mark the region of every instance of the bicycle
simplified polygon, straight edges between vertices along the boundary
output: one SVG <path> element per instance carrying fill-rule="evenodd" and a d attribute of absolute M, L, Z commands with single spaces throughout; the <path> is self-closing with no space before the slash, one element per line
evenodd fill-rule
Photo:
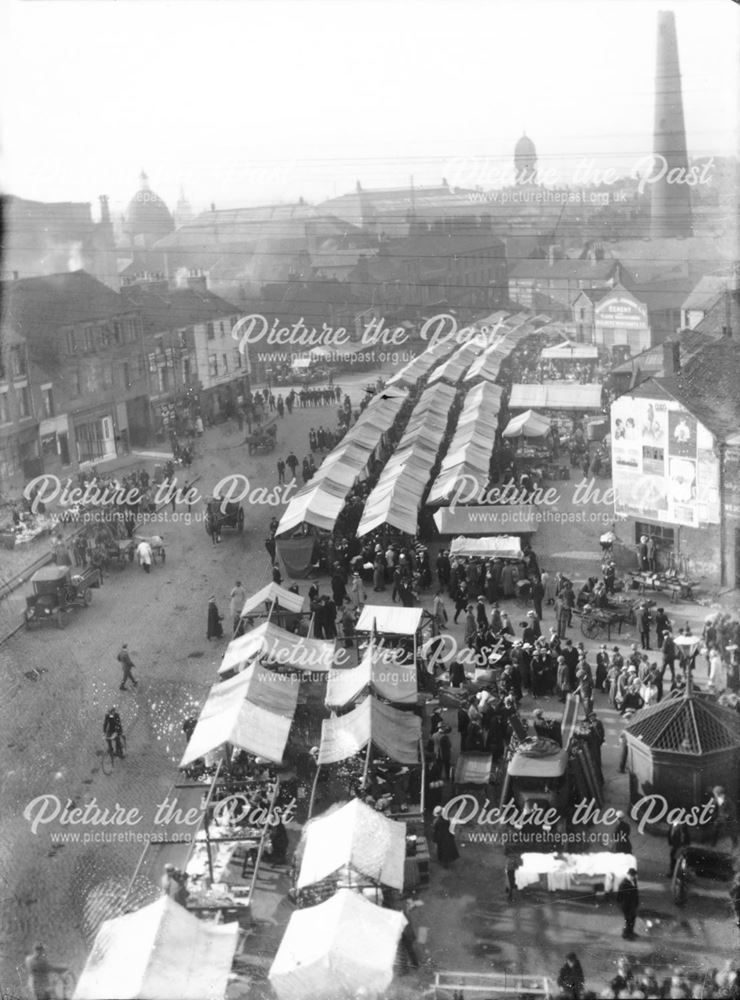
<path fill-rule="evenodd" d="M 109 742 L 106 738 L 106 747 L 95 752 L 100 759 L 101 769 L 106 776 L 110 776 L 113 772 L 117 755 L 114 750 L 115 738 Z M 125 756 L 126 748 L 126 738 L 124 734 L 120 734 L 120 741 L 121 753 Z"/>

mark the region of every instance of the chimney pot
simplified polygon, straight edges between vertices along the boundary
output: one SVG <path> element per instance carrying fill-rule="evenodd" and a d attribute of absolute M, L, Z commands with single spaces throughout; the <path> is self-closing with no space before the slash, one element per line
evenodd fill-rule
<path fill-rule="evenodd" d="M 678 374 L 681 370 L 680 355 L 680 344 L 668 338 L 663 344 L 663 372 L 664 376 L 670 376 Z"/>

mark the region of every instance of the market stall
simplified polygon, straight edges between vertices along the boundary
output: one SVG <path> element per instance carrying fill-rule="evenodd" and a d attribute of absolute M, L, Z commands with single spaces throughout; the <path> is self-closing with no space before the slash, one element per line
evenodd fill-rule
<path fill-rule="evenodd" d="M 550 431 L 550 424 L 547 419 L 530 408 L 523 413 L 511 418 L 501 435 L 505 438 L 540 438 L 546 436 Z"/>
<path fill-rule="evenodd" d="M 328 671 L 334 662 L 336 652 L 335 641 L 310 638 L 289 632 L 270 621 L 267 621 L 248 632 L 231 641 L 226 648 L 218 673 L 222 675 L 241 670 L 253 660 L 259 660 L 265 663 L 313 672 Z"/>
<path fill-rule="evenodd" d="M 543 853 L 521 853 L 521 863 L 515 874 L 517 888 L 522 889 L 535 885 L 550 892 L 575 890 L 602 885 L 605 893 L 614 891 L 631 868 L 637 869 L 637 859 L 631 854 L 614 852 L 579 854 Z"/>
<path fill-rule="evenodd" d="M 302 857 L 295 887 L 299 890 L 323 881 L 345 869 L 374 885 L 385 886 L 401 891 L 404 885 L 404 862 L 406 855 L 406 824 L 388 818 L 358 799 L 353 799 L 310 821 L 305 828 L 299 853 Z"/>
<path fill-rule="evenodd" d="M 281 763 L 298 697 L 299 678 L 292 674 L 277 674 L 258 663 L 250 666 L 234 677 L 216 684 L 210 690 L 180 764 L 182 768 L 228 743 L 276 763 Z"/>
<path fill-rule="evenodd" d="M 269 623 L 272 619 L 274 614 L 278 625 L 284 626 L 289 616 L 296 616 L 303 612 L 306 598 L 273 582 L 246 599 L 240 613 L 240 619 L 249 619 L 266 618 Z"/>
<path fill-rule="evenodd" d="M 534 534 L 538 529 L 535 517 L 536 508 L 532 505 L 510 504 L 500 504 L 485 506 L 459 506 L 454 508 L 442 507 L 434 513 L 433 520 L 441 535 L 488 535 L 515 532 L 518 536 Z"/>
<path fill-rule="evenodd" d="M 583 384 L 569 381 L 564 382 L 548 381 L 544 383 L 516 383 L 512 385 L 509 402 L 509 410 L 530 409 L 601 412 L 602 407 L 602 387 L 600 383 Z"/>
<path fill-rule="evenodd" d="M 514 560 L 522 559 L 521 548 L 521 541 L 517 536 L 499 535 L 490 537 L 474 538 L 468 538 L 460 536 L 452 540 L 450 551 L 450 556 L 466 556 L 486 558 L 498 558 Z"/>
<path fill-rule="evenodd" d="M 389 702 L 396 704 L 417 704 L 417 677 L 415 665 L 400 663 L 396 651 L 384 647 L 378 648 L 371 643 L 366 649 L 359 665 L 354 668 L 329 671 L 325 702 L 328 707 L 338 709 L 346 706 L 356 700 L 363 692 L 370 691 Z"/>
<path fill-rule="evenodd" d="M 345 1000 L 361 989 L 372 995 L 379 995 L 388 988 L 392 980 L 394 963 L 400 938 L 407 921 L 404 914 L 379 907 L 349 889 L 342 889 L 323 904 L 293 913 L 269 973 L 269 979 L 280 1000 Z"/>
<path fill-rule="evenodd" d="M 239 927 L 237 923 L 217 924 L 200 920 L 166 895 L 137 911 L 103 922 L 74 992 L 74 1000 L 98 1000 L 103 997 L 113 1000 L 202 1000 L 207 997 L 217 1000 L 225 996 L 238 939 Z"/>

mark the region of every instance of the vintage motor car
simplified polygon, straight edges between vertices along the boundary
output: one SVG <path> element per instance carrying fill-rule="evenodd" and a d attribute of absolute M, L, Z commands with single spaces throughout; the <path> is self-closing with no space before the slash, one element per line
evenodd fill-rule
<path fill-rule="evenodd" d="M 44 623 L 53 623 L 60 628 L 66 627 L 68 613 L 75 607 L 88 607 L 93 599 L 92 589 L 100 586 L 102 581 L 99 569 L 90 565 L 76 574 L 71 566 L 51 565 L 38 570 L 32 577 L 33 594 L 26 598 L 25 620 L 27 628 L 39 627 Z"/>

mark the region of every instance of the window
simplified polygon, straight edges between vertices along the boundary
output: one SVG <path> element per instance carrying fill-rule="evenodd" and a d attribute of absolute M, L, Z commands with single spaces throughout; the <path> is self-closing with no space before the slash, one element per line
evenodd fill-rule
<path fill-rule="evenodd" d="M 206 323 L 206 332 L 207 340 L 213 340 L 215 337 L 214 327 L 213 323 Z"/>
<path fill-rule="evenodd" d="M 73 396 L 79 396 L 81 393 L 81 380 L 79 370 L 71 371 L 70 377 L 71 381 L 71 392 Z"/>
<path fill-rule="evenodd" d="M 243 366 L 242 361 L 242 356 L 241 352 L 237 349 L 234 353 L 236 362 L 235 366 L 237 370 L 241 370 Z"/>
<path fill-rule="evenodd" d="M 130 364 L 127 362 L 123 362 L 121 370 L 122 372 L 122 384 L 124 389 L 130 388 L 132 383 L 131 377 L 131 373 Z"/>
<path fill-rule="evenodd" d="M 99 329 L 99 335 L 98 333 L 100 347 L 104 349 L 110 346 L 111 336 L 111 331 L 107 325 L 102 325 Z"/>
<path fill-rule="evenodd" d="M 586 311 L 585 308 L 580 308 L 579 312 L 579 316 L 580 320 L 585 320 Z"/>
<path fill-rule="evenodd" d="M 169 373 L 167 367 L 162 367 L 158 369 L 158 389 L 160 393 L 166 393 L 169 389 Z"/>
<path fill-rule="evenodd" d="M 86 327 L 83 331 L 83 338 L 84 350 L 87 352 L 92 352 L 95 348 L 95 341 L 93 327 Z"/>
<path fill-rule="evenodd" d="M 218 373 L 218 360 L 216 354 L 210 354 L 208 357 L 208 363 L 209 375 L 212 377 L 217 377 Z"/>
<path fill-rule="evenodd" d="M 27 366 L 25 345 L 21 344 L 15 344 L 10 347 L 10 365 L 11 373 L 14 378 L 27 376 Z"/>
<path fill-rule="evenodd" d="M 11 420 L 8 393 L 3 391 L 0 395 L 0 424 L 9 423 Z"/>
<path fill-rule="evenodd" d="M 178 331 L 178 345 L 181 349 L 187 347 L 187 329 L 183 329 Z"/>
<path fill-rule="evenodd" d="M 115 344 L 121 344 L 123 341 L 123 333 L 120 320 L 113 320 L 113 339 Z"/>
<path fill-rule="evenodd" d="M 41 386 L 41 394 L 44 418 L 49 418 L 55 415 L 54 407 L 53 392 L 51 385 Z"/>
<path fill-rule="evenodd" d="M 17 391 L 19 404 L 19 415 L 20 419 L 30 418 L 32 414 L 30 392 L 27 385 L 19 387 Z"/>
<path fill-rule="evenodd" d="M 66 344 L 67 355 L 75 355 L 77 352 L 77 344 L 74 330 L 68 330 L 65 336 Z"/>
<path fill-rule="evenodd" d="M 225 352 L 222 356 L 222 369 L 224 374 L 228 373 L 229 368 L 228 365 L 228 357 Z"/>
<path fill-rule="evenodd" d="M 108 362 L 102 366 L 102 385 L 104 389 L 111 388 L 113 385 L 113 371 L 112 364 Z"/>
<path fill-rule="evenodd" d="M 219 324 L 219 331 L 221 336 L 223 337 L 225 333 L 224 321 L 220 321 Z"/>

